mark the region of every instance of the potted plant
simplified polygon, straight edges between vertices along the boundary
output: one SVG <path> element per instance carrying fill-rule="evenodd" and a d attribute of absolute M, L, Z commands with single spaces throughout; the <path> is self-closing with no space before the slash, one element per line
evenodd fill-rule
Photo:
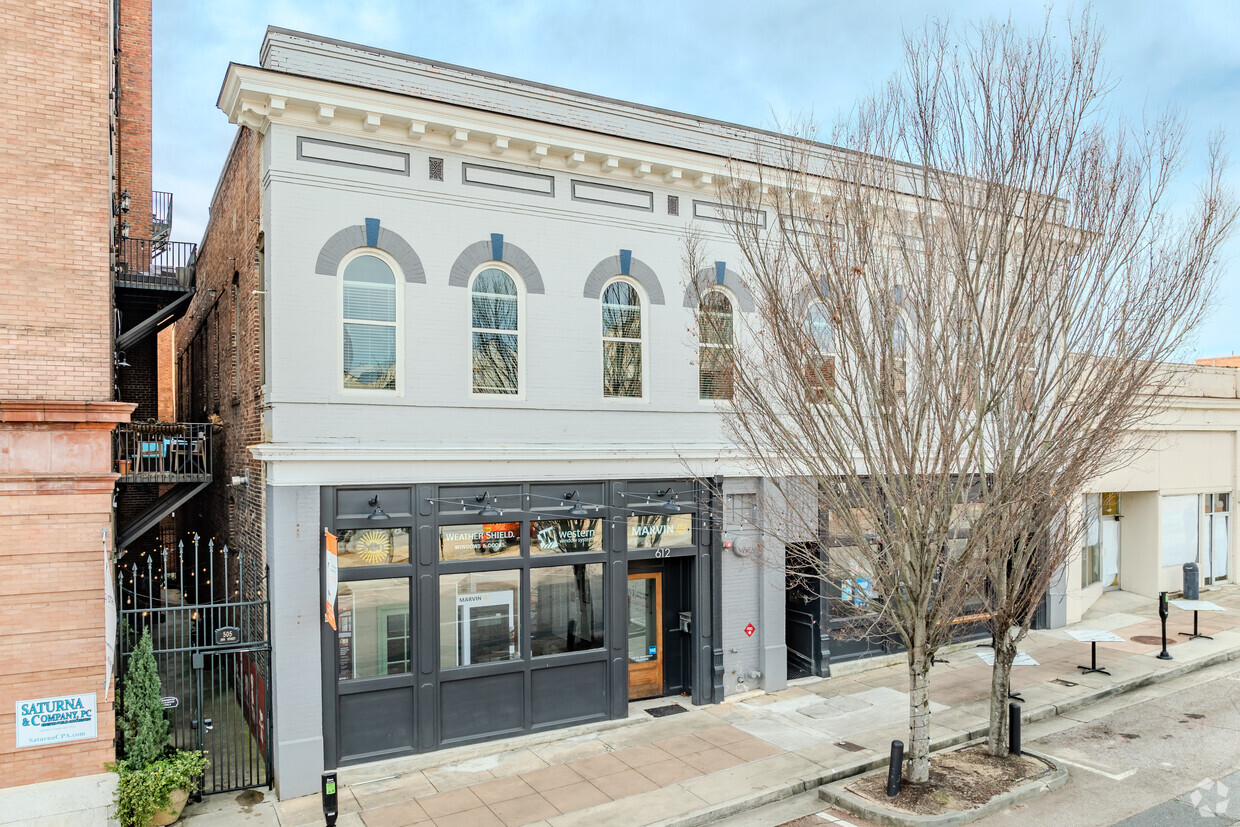
<path fill-rule="evenodd" d="M 176 750 L 169 745 L 169 723 L 165 717 L 161 696 L 162 689 L 152 649 L 149 630 L 144 630 L 138 645 L 131 656 L 119 702 L 118 727 L 123 735 L 124 757 L 106 767 L 118 774 L 118 784 L 114 800 L 116 817 L 122 827 L 154 827 L 171 824 L 178 818 L 190 794 L 198 789 L 205 764 L 205 757 L 201 751 Z"/>

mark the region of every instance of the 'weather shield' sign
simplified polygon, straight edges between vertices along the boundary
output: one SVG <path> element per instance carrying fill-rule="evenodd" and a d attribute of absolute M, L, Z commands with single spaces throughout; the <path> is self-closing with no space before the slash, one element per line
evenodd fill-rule
<path fill-rule="evenodd" d="M 16 744 L 17 748 L 45 746 L 65 742 L 97 738 L 96 693 L 82 694 L 21 701 L 16 702 Z"/>

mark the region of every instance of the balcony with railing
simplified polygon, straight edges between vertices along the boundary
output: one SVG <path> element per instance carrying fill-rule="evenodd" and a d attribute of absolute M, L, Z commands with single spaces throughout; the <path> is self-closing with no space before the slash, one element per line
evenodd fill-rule
<path fill-rule="evenodd" d="M 196 244 L 185 242 L 158 242 L 147 239 L 121 238 L 117 245 L 116 262 L 114 270 L 116 287 L 121 288 L 134 288 L 183 292 L 190 292 L 194 289 L 195 275 Z"/>
<path fill-rule="evenodd" d="M 115 469 L 120 475 L 120 482 L 149 483 L 198 483 L 211 482 L 212 476 L 211 423 L 136 422 L 119 425 L 114 431 L 113 441 Z"/>
<path fill-rule="evenodd" d="M 169 192 L 153 191 L 152 196 L 152 241 L 157 248 L 166 245 L 171 230 L 173 211 L 173 194 Z"/>

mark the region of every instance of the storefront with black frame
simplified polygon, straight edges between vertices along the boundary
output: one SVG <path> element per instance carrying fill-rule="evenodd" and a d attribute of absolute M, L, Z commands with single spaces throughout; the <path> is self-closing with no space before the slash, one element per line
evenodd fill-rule
<path fill-rule="evenodd" d="M 630 699 L 686 694 L 695 705 L 723 700 L 723 653 L 720 626 L 721 583 L 718 563 L 721 479 L 601 481 L 321 488 L 321 513 L 324 519 L 319 570 L 324 571 L 329 531 L 337 550 L 336 630 L 322 623 L 325 762 L 332 767 L 626 716 Z"/>

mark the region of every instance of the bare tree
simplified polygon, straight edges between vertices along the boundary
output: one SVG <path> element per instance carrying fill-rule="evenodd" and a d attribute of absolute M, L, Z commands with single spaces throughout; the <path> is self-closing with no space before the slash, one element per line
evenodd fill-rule
<path fill-rule="evenodd" d="M 1193 213 L 1173 221 L 1164 208 L 1169 184 L 1181 165 L 1183 127 L 1170 114 L 1132 128 L 1110 120 L 1104 104 L 1110 88 L 1101 64 L 1102 39 L 1087 15 L 1067 23 L 1067 40 L 1056 40 L 1049 16 L 1041 32 L 1022 34 L 1009 23 L 984 23 L 960 35 L 937 23 L 906 39 L 904 67 L 888 84 L 862 101 L 834 132 L 832 146 L 815 142 L 812 124 L 756 146 L 754 158 L 736 159 L 720 191 L 756 310 L 731 352 L 732 403 L 724 422 L 741 453 L 795 503 L 786 539 L 825 538 L 828 552 L 789 562 L 822 581 L 838 603 L 855 606 L 898 637 L 907 650 L 910 687 L 910 781 L 928 780 L 929 669 L 935 652 L 952 638 L 964 608 L 979 600 L 989 612 L 996 643 L 989 746 L 1003 748 L 1011 661 L 1046 588 L 1079 544 L 1079 522 L 1069 504 L 1087 482 L 1141 449 L 1133 430 L 1164 405 L 1176 375 L 1167 365 L 1207 308 L 1217 269 L 1215 253 L 1235 222 L 1236 207 L 1223 186 L 1219 146 L 1211 146 L 1211 173 Z M 702 238 L 690 236 L 685 263 L 706 299 Z M 713 313 L 700 313 L 702 341 L 718 339 Z"/>

